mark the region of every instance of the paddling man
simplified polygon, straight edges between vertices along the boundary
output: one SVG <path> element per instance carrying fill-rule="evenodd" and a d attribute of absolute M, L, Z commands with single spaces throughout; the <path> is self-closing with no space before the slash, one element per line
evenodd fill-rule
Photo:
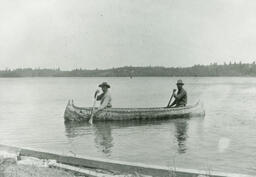
<path fill-rule="evenodd" d="M 173 90 L 173 97 L 175 98 L 174 102 L 170 105 L 167 107 L 173 107 L 175 104 L 175 107 L 182 107 L 186 106 L 187 102 L 187 93 L 183 88 L 184 82 L 183 84 L 182 80 L 178 80 L 176 86 L 177 84 L 178 91 L 176 94 L 176 89 Z"/>
<path fill-rule="evenodd" d="M 97 90 L 95 93 L 95 96 L 94 96 L 98 102 L 99 101 L 100 101 L 100 105 L 96 111 L 97 112 L 105 108 L 111 108 L 112 106 L 111 102 L 112 100 L 110 93 L 108 89 L 110 88 L 110 86 L 107 82 L 104 82 L 98 86 L 101 87 L 103 93 L 101 93 L 101 94 L 97 96 L 97 94 L 101 91 Z"/>

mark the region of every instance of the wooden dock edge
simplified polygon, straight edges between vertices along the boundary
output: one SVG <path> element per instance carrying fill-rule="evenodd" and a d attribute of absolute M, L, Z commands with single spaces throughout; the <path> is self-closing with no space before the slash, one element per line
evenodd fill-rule
<path fill-rule="evenodd" d="M 64 155 L 53 152 L 45 152 L 36 150 L 29 148 L 20 148 L 12 146 L 4 145 L 0 145 L 0 151 L 6 151 L 16 153 L 22 156 L 28 156 L 37 158 L 42 159 L 51 159 L 55 160 L 59 163 L 61 163 L 76 166 L 91 168 L 108 170 L 113 171 L 117 171 L 125 173 L 129 173 L 133 174 L 135 172 L 146 175 L 162 177 L 166 176 L 187 177 L 251 177 L 253 176 L 241 174 L 228 173 L 211 171 L 206 171 L 191 169 L 178 168 L 166 167 L 154 165 L 147 165 L 139 163 L 132 163 L 106 159 L 95 158 L 83 156 L 74 156 Z"/>

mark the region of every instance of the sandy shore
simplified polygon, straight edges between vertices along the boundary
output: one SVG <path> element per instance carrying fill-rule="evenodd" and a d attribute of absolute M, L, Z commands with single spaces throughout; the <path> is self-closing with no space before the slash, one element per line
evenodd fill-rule
<path fill-rule="evenodd" d="M 141 175 L 137 173 L 133 174 L 123 174 L 104 170 L 83 168 L 72 166 L 56 163 L 56 160 L 49 160 L 34 158 L 33 157 L 19 156 L 18 154 L 5 152 L 0 152 L 0 177 L 113 177 L 111 176 L 119 177 L 146 177 L 145 175 Z"/>
<path fill-rule="evenodd" d="M 29 164 L 26 165 L 26 164 L 19 163 L 16 159 L 12 158 L 1 158 L 0 161 L 0 177 L 75 177 L 75 175 L 70 172 L 67 172 L 63 170 L 52 168 L 45 166 Z"/>

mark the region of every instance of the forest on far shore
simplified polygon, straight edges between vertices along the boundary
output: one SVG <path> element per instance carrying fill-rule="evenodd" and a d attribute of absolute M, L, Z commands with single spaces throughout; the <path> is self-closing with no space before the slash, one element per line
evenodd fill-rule
<path fill-rule="evenodd" d="M 28 68 L 6 69 L 0 71 L 0 77 L 136 77 L 159 76 L 168 77 L 181 76 L 179 77 L 185 76 L 204 77 L 227 76 L 256 76 L 256 62 L 250 63 L 230 63 L 232 62 L 228 63 L 221 64 L 213 63 L 209 65 L 196 65 L 189 67 L 168 67 L 150 66 L 140 67 L 126 66 L 117 68 L 105 69 L 95 69 L 91 70 L 87 69 L 76 69 L 68 71 L 61 70 L 60 68 L 55 69 L 39 68 Z"/>

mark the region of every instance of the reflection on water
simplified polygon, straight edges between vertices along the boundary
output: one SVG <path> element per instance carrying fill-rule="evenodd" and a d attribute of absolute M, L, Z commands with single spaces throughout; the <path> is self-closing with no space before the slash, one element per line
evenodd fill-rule
<path fill-rule="evenodd" d="M 97 124 L 97 122 L 94 126 L 95 138 L 96 147 L 102 152 L 108 156 L 112 155 L 111 154 L 111 149 L 113 146 L 113 137 L 112 137 L 110 124 L 103 123 L 105 122 Z"/>
<path fill-rule="evenodd" d="M 70 139 L 74 138 L 78 136 L 82 136 L 86 134 L 88 133 L 86 132 L 88 131 L 84 130 L 84 128 L 89 126 L 90 124 L 87 122 L 65 122 L 65 126 L 66 136 Z"/>
<path fill-rule="evenodd" d="M 101 152 L 103 152 L 106 156 L 110 156 L 111 154 L 111 149 L 113 146 L 113 137 L 112 137 L 110 124 L 104 122 L 96 123 L 93 125 L 91 125 L 87 122 L 67 122 L 69 123 L 65 123 L 66 136 L 70 139 L 76 138 L 76 137 L 80 136 L 84 136 L 88 134 L 88 128 L 93 130 L 94 136 L 95 137 L 94 140 L 96 148 Z"/>
<path fill-rule="evenodd" d="M 144 126 L 155 126 L 167 123 L 171 125 L 173 124 L 175 128 L 174 138 L 175 137 L 177 141 L 177 149 L 178 153 L 185 153 L 187 149 L 186 144 L 186 140 L 188 137 L 187 132 L 188 126 L 187 119 L 181 118 L 183 119 L 167 120 L 155 120 L 149 121 L 141 120 L 119 121 L 117 121 L 95 122 L 92 126 L 87 122 L 66 122 L 65 125 L 66 134 L 67 138 L 72 139 L 78 137 L 86 136 L 88 133 L 88 129 L 91 129 L 94 135 L 94 138 L 95 146 L 100 152 L 104 153 L 107 157 L 111 156 L 112 149 L 114 145 L 114 139 L 112 135 L 113 128 L 114 129 L 119 129 L 131 127 Z"/>
<path fill-rule="evenodd" d="M 187 120 L 182 119 L 180 120 L 175 120 L 174 123 L 176 131 L 174 132 L 176 133 L 175 136 L 177 140 L 178 144 L 178 153 L 183 154 L 181 153 L 185 153 L 187 149 L 186 146 L 186 140 L 188 137 L 187 133 L 188 125 Z"/>

